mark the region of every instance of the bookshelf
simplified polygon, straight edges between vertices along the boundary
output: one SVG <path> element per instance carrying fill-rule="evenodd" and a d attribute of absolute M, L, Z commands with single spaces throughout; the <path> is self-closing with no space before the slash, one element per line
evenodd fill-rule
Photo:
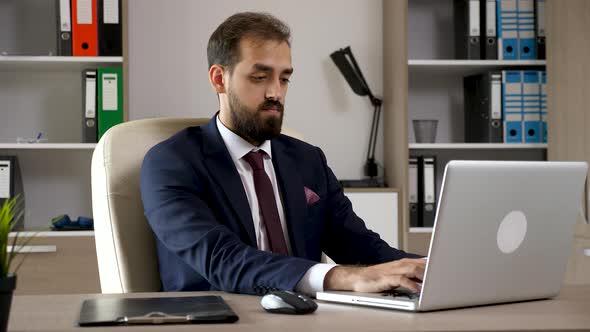
<path fill-rule="evenodd" d="M 453 59 L 455 47 L 453 1 L 449 0 L 439 1 L 408 1 L 408 72 L 409 78 L 407 111 L 408 115 L 408 146 L 410 155 L 434 156 L 436 158 L 435 173 L 436 197 L 440 194 L 444 169 L 447 162 L 454 159 L 469 159 L 480 160 L 484 159 L 519 160 L 547 160 L 547 144 L 465 143 L 464 102 L 463 77 L 495 70 L 526 70 L 545 69 L 546 60 L 479 60 Z M 437 119 L 439 124 L 436 143 L 430 144 L 414 143 L 412 119 Z M 420 28 L 416 26 L 416 18 L 429 16 L 437 19 L 422 24 Z M 433 228 L 425 228 L 421 233 L 430 233 Z M 415 228 L 411 227 L 409 234 L 418 233 Z M 423 254 L 427 248 L 420 249 Z M 426 48 L 425 43 L 432 45 Z"/>
<path fill-rule="evenodd" d="M 590 163 L 590 110 L 587 106 L 587 97 L 590 93 L 590 62 L 590 43 L 582 42 L 588 38 L 585 33 L 590 14 L 590 7 L 585 0 L 560 1 L 546 0 L 547 44 L 547 62 L 506 62 L 470 60 L 452 60 L 452 49 L 439 46 L 451 43 L 452 29 L 450 6 L 451 1 L 417 0 L 393 0 L 383 2 L 384 42 L 384 110 L 383 114 L 386 176 L 389 185 L 399 188 L 399 234 L 402 248 L 411 252 L 427 253 L 432 232 L 431 228 L 410 228 L 408 222 L 408 157 L 411 149 L 436 149 L 439 154 L 447 154 L 447 158 L 466 152 L 471 157 L 487 158 L 490 154 L 500 160 L 515 155 L 523 159 L 564 160 L 583 160 Z M 416 82 L 428 83 L 428 79 L 434 81 L 431 97 L 443 105 L 452 105 L 452 98 L 460 99 L 457 93 L 461 76 L 484 69 L 495 69 L 514 66 L 518 68 L 533 68 L 546 65 L 548 80 L 548 143 L 544 145 L 518 145 L 508 147 L 504 145 L 471 145 L 453 141 L 429 145 L 412 143 L 409 123 L 411 118 L 412 97 L 426 97 L 430 94 L 416 94 Z M 565 283 L 576 284 L 588 284 L 590 267 L 590 226 L 587 222 L 588 208 L 590 201 L 587 188 L 582 203 L 583 212 L 578 217 Z M 434 116 L 445 112 L 436 109 Z M 431 55 L 421 59 L 419 55 Z"/>
<path fill-rule="evenodd" d="M 544 69 L 548 62 L 544 60 L 472 60 L 454 59 L 453 0 L 423 0 L 417 1 L 397 0 L 384 3 L 384 96 L 384 122 L 385 158 L 387 181 L 389 185 L 402 188 L 400 198 L 400 226 L 399 233 L 403 249 L 423 254 L 427 253 L 432 228 L 417 228 L 409 226 L 408 189 L 408 159 L 410 155 L 436 156 L 436 190 L 437 198 L 440 191 L 444 167 L 449 160 L 455 159 L 494 160 L 547 160 L 548 144 L 509 144 L 465 143 L 464 130 L 463 76 L 503 69 L 528 70 Z M 437 137 L 434 144 L 415 143 L 412 119 L 438 119 Z"/>
<path fill-rule="evenodd" d="M 68 214 L 73 219 L 82 216 L 92 217 L 90 174 L 91 159 L 96 143 L 82 143 L 83 90 L 82 71 L 89 68 L 107 68 L 126 67 L 126 53 L 121 56 L 57 56 L 56 1 L 31 1 L 10 0 L 3 2 L 0 18 L 0 101 L 0 155 L 17 156 L 23 181 L 25 196 L 25 230 L 35 231 L 48 228 L 51 218 L 61 214 Z M 17 138 L 30 139 L 40 134 L 47 140 L 39 143 L 17 143 Z M 123 24 L 126 20 L 126 1 L 122 2 Z"/>

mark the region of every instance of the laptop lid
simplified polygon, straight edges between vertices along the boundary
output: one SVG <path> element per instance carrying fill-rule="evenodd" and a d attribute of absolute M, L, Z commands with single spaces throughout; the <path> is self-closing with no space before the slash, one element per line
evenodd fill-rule
<path fill-rule="evenodd" d="M 557 294 L 564 279 L 565 271 L 571 248 L 575 222 L 581 206 L 581 201 L 588 165 L 584 162 L 465 161 L 451 161 L 446 165 L 429 253 L 429 257 L 418 310 L 432 310 L 552 297 Z"/>

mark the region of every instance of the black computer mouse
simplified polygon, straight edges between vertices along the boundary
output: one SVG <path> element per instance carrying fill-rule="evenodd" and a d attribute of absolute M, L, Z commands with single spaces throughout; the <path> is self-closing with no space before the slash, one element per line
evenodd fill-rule
<path fill-rule="evenodd" d="M 275 291 L 263 296 L 261 302 L 262 307 L 267 311 L 273 313 L 296 314 L 305 314 L 314 312 L 317 308 L 317 304 L 310 298 L 304 295 L 295 293 L 290 291 Z"/>

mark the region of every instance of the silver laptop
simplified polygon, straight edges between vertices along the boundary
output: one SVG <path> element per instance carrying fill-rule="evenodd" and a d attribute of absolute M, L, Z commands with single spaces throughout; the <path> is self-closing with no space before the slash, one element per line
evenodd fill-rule
<path fill-rule="evenodd" d="M 317 299 L 335 302 L 414 311 L 425 311 L 519 301 L 556 297 L 564 279 L 567 262 L 570 254 L 575 222 L 581 206 L 583 190 L 588 167 L 585 162 L 462 161 L 450 161 L 445 168 L 425 274 L 420 295 L 402 291 L 376 294 L 347 292 L 317 292 Z"/>

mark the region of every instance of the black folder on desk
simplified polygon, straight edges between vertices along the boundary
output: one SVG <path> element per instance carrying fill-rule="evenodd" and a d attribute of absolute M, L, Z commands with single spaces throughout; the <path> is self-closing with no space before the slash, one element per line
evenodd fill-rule
<path fill-rule="evenodd" d="M 193 296 L 191 297 L 164 297 L 142 298 L 125 298 L 115 297 L 88 299 L 83 302 L 78 322 L 79 326 L 131 325 L 140 324 L 173 324 L 222 323 L 233 323 L 239 318 L 220 296 Z"/>

